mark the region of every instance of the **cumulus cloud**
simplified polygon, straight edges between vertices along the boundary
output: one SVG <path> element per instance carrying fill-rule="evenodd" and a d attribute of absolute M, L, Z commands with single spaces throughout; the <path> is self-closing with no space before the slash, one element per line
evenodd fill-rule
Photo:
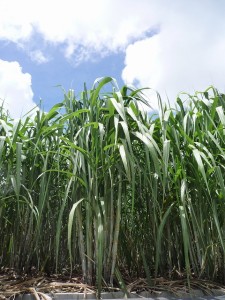
<path fill-rule="evenodd" d="M 155 1 L 151 0 L 144 0 L 140 1 L 132 0 L 123 0 L 122 2 L 118 0 L 98 0 L 94 1 L 90 0 L 72 0 L 56 1 L 50 0 L 46 1 L 42 0 L 36 1 L 22 0 L 17 3 L 13 0 L 0 0 L 1 7 L 0 14 L 0 39 L 7 39 L 19 43 L 23 43 L 30 39 L 35 32 L 39 32 L 45 41 L 55 44 L 64 43 L 67 45 L 65 52 L 67 56 L 72 54 L 81 47 L 88 49 L 92 52 L 102 52 L 106 53 L 105 50 L 114 51 L 120 50 L 127 46 L 130 41 L 145 36 L 148 29 L 155 29 L 157 22 L 154 15 L 155 5 Z"/>
<path fill-rule="evenodd" d="M 160 21 L 160 32 L 156 35 L 136 42 L 128 46 L 126 50 L 125 67 L 122 73 L 122 77 L 126 83 L 135 83 L 142 87 L 147 86 L 157 90 L 165 101 L 168 98 L 172 104 L 178 93 L 183 92 L 193 93 L 197 90 L 204 91 L 209 85 L 215 85 L 221 92 L 225 92 L 225 62 L 224 58 L 225 48 L 225 22 L 222 16 L 222 12 L 225 8 L 225 3 L 221 1 L 216 2 L 212 1 L 198 1 L 173 1 L 169 6 L 166 0 L 168 12 Z M 149 97 L 152 107 L 157 108 L 158 101 L 156 95 L 152 91 Z"/>
<path fill-rule="evenodd" d="M 31 19 L 32 21 L 32 15 L 29 16 L 29 10 L 26 9 L 27 3 L 23 3 L 15 1 L 0 0 L 0 8 L 1 6 L 0 15 L 0 39 L 14 41 L 12 42 L 17 42 L 23 40 L 23 41 L 27 40 L 31 36 L 33 29 Z"/>
<path fill-rule="evenodd" d="M 14 61 L 15 62 L 11 62 L 5 61 L 0 59 L 0 102 L 1 106 L 4 101 L 4 109 L 9 111 L 11 117 L 15 118 L 19 118 L 21 117 L 35 107 L 36 105 L 33 100 L 33 94 L 31 86 L 31 75 L 27 73 L 23 73 L 21 67 L 18 62 Z"/>

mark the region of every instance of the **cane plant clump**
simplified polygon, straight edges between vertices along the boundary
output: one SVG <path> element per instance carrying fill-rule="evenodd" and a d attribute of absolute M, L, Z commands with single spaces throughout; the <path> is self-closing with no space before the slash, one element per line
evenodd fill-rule
<path fill-rule="evenodd" d="M 12 268 L 19 272 L 31 272 L 32 268 L 45 273 L 62 273 L 66 268 L 70 274 L 77 273 L 82 275 L 83 281 L 89 284 L 95 284 L 100 292 L 103 282 L 112 286 L 126 274 L 132 278 L 147 277 L 150 285 L 158 276 L 176 278 L 180 273 L 188 279 L 200 278 L 224 283 L 225 244 L 225 96 L 212 87 L 204 92 L 197 92 L 194 96 L 186 95 L 188 102 L 187 106 L 178 96 L 175 109 L 162 104 L 159 94 L 159 114 L 154 117 L 139 109 L 139 103 L 147 104 L 141 90 L 137 90 L 126 86 L 119 90 L 114 79 L 107 77 L 96 82 L 90 91 L 85 88 L 78 98 L 72 90 L 64 94 L 64 100 L 52 107 L 49 112 L 37 111 L 34 116 L 15 121 L 1 109 L 0 120 L 0 265 L 5 268 Z M 111 92 L 101 92 L 108 84 L 112 84 Z"/>

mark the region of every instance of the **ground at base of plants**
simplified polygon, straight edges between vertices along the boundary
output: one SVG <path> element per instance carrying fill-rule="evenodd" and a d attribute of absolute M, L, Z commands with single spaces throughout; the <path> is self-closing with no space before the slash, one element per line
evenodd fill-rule
<path fill-rule="evenodd" d="M 54 274 L 50 276 L 46 276 L 46 274 L 36 274 L 35 276 L 25 275 L 19 275 L 12 271 L 0 274 L 0 299 L 12 299 L 11 297 L 21 294 L 26 294 L 41 295 L 61 293 L 81 293 L 85 296 L 89 294 L 97 295 L 97 288 L 83 283 L 82 277 L 77 277 Z M 126 285 L 126 291 L 123 291 L 124 292 L 137 294 L 137 296 L 145 297 L 145 293 L 154 297 L 158 296 L 165 292 L 169 295 L 176 297 L 189 295 L 191 291 L 200 291 L 204 296 L 225 294 L 225 286 L 221 284 L 201 279 L 191 279 L 189 288 L 186 279 L 172 280 L 160 277 L 155 280 L 153 286 L 148 284 L 147 279 L 141 278 L 128 282 L 125 281 Z M 102 292 L 111 293 L 121 292 L 120 287 L 110 287 L 106 285 L 103 285 Z"/>

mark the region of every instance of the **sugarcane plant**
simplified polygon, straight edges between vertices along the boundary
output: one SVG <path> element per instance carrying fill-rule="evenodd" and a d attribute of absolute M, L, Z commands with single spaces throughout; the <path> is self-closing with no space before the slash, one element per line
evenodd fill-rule
<path fill-rule="evenodd" d="M 48 112 L 37 110 L 32 116 L 28 115 L 16 121 L 0 107 L 0 266 L 14 269 L 18 272 L 30 272 L 33 267 L 40 272 L 61 273 L 67 270 L 70 274 L 77 273 L 82 274 L 83 282 L 96 285 L 100 293 L 103 283 L 114 286 L 127 272 L 132 278 L 146 276 L 150 285 L 154 284 L 154 279 L 160 276 L 174 277 L 177 273 L 184 275 L 189 282 L 193 277 L 224 281 L 225 225 L 225 188 L 224 184 L 225 134 L 225 96 L 212 87 L 203 92 L 198 92 L 194 95 L 183 94 L 177 97 L 174 108 L 164 104 L 158 94 L 159 112 L 155 116 L 141 108 L 140 103 L 148 104 L 143 90 L 124 85 L 120 91 L 114 78 L 106 77 L 95 81 L 93 86 L 89 91 L 84 85 L 84 90 L 77 97 L 73 90 L 63 91 L 65 98 Z"/>

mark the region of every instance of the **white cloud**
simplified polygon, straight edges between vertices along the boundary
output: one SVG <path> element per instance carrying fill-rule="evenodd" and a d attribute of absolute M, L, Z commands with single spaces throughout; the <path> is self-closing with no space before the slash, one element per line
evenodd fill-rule
<path fill-rule="evenodd" d="M 0 59 L 0 105 L 4 100 L 4 108 L 10 112 L 10 116 L 14 118 L 19 118 L 21 117 L 35 107 L 36 105 L 33 100 L 33 94 L 31 86 L 31 75 L 27 73 L 23 73 L 21 68 L 18 62 L 12 62 L 4 61 Z"/>
<path fill-rule="evenodd" d="M 37 32 L 47 41 L 55 44 L 62 43 L 66 43 L 68 47 L 65 51 L 67 55 L 72 53 L 80 46 L 89 49 L 93 54 L 93 51 L 101 52 L 106 48 L 111 51 L 116 51 L 119 49 L 124 49 L 131 40 L 145 35 L 146 30 L 157 25 L 154 15 L 155 0 L 143 0 L 139 1 L 133 0 L 99 0 L 94 1 L 90 0 L 72 0 L 56 1 L 50 0 L 46 1 L 42 0 L 37 1 L 23 0 L 16 2 L 13 0 L 0 0 L 0 39 L 7 39 L 12 41 L 21 43 L 28 40 Z"/>
<path fill-rule="evenodd" d="M 141 86 L 147 86 L 157 90 L 165 101 L 167 98 L 173 103 L 178 93 L 182 91 L 192 93 L 197 90 L 204 91 L 209 85 L 215 85 L 221 92 L 225 92 L 225 62 L 224 58 L 225 48 L 225 21 L 223 17 L 223 12 L 225 8 L 225 3 L 221 1 L 182 1 L 164 2 L 167 12 L 160 21 L 160 32 L 156 36 L 136 42 L 126 48 L 125 68 L 122 73 L 122 77 L 126 83 L 137 83 Z M 151 93 L 150 100 L 153 107 L 157 107 L 157 101 L 156 94 Z"/>
<path fill-rule="evenodd" d="M 38 50 L 33 50 L 35 51 L 30 51 L 29 54 L 30 58 L 35 62 L 38 64 L 42 64 L 48 62 L 49 60 L 43 53 L 42 51 Z"/>
<path fill-rule="evenodd" d="M 31 35 L 33 29 L 31 19 L 32 21 L 32 15 L 29 16 L 29 9 L 26 9 L 28 1 L 24 1 L 19 2 L 15 1 L 0 0 L 0 38 L 2 39 L 9 40 L 15 42 L 22 40 L 27 40 Z"/>

